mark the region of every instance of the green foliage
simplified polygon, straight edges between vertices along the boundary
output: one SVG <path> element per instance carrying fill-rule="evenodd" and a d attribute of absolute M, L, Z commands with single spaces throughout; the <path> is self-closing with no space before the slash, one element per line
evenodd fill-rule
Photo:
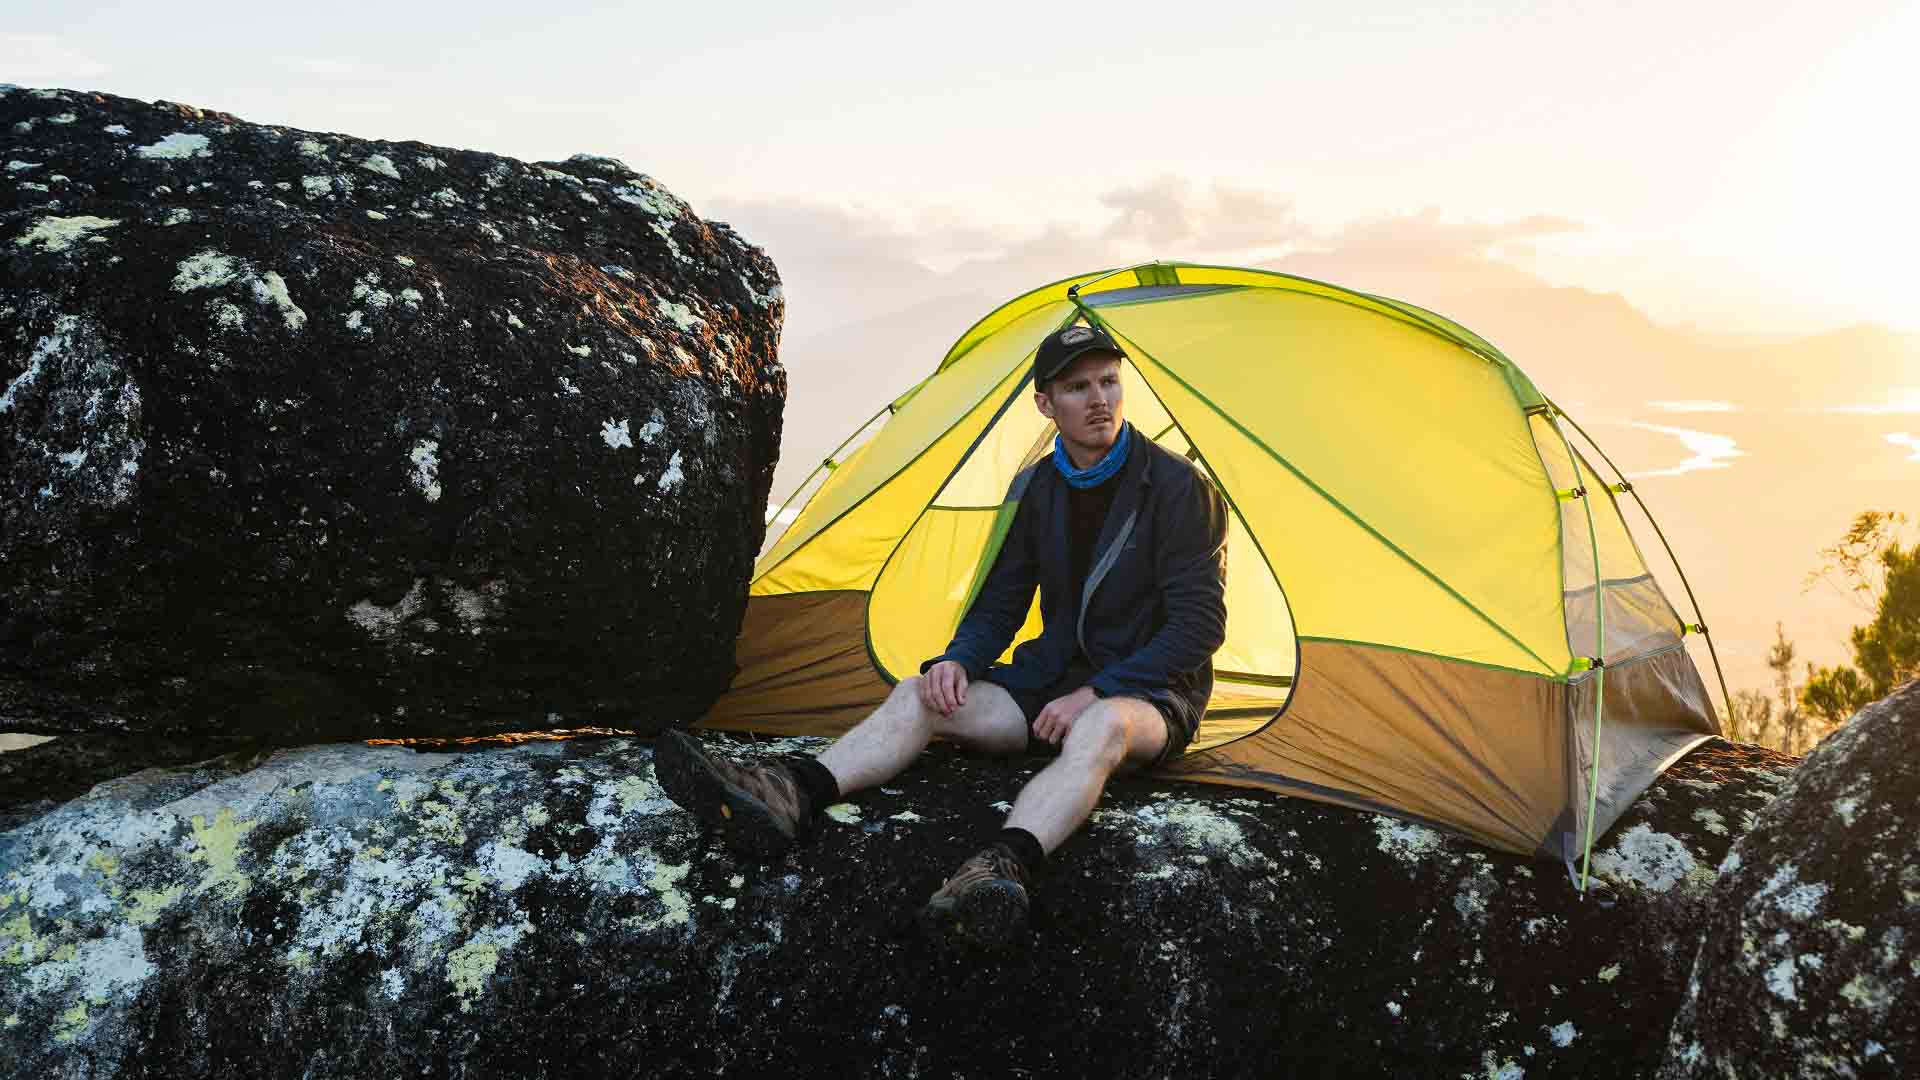
<path fill-rule="evenodd" d="M 1823 567 L 1809 578 L 1809 584 L 1824 580 L 1870 602 L 1873 620 L 1850 631 L 1853 666 L 1809 668 L 1807 682 L 1800 692 L 1800 706 L 1829 723 L 1840 724 L 1860 708 L 1891 693 L 1894 688 L 1920 675 L 1920 540 L 1903 548 L 1899 541 L 1906 515 L 1887 512 L 1869 512 L 1859 515 L 1839 544 L 1823 550 Z"/>
<path fill-rule="evenodd" d="M 1733 741 L 1772 745 L 1776 737 L 1771 724 L 1773 701 L 1763 690 L 1743 689 L 1733 693 L 1730 702 L 1732 712 L 1723 717 L 1723 730 L 1727 738 Z"/>

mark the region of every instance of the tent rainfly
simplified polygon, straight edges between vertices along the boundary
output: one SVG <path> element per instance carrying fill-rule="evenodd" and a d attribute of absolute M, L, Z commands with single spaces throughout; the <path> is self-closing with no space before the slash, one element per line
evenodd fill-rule
<path fill-rule="evenodd" d="M 1158 262 L 1053 282 L 998 307 L 965 332 L 928 378 L 891 402 L 819 467 L 799 514 L 756 563 L 737 651 L 738 675 L 701 726 L 796 735 L 842 734 L 948 642 L 1012 520 L 1011 481 L 1051 450 L 1052 425 L 1030 404 L 1030 357 L 1045 334 L 1077 320 L 1102 326 L 1122 344 L 1126 413 L 1138 432 L 1189 458 L 1220 488 L 1230 507 L 1227 639 L 1214 658 L 1217 684 L 1197 740 L 1163 776 L 1252 787 L 1393 815 L 1457 831 L 1492 848 L 1562 861 L 1583 887 L 1592 843 L 1669 764 L 1719 729 L 1683 636 L 1706 628 L 1681 618 L 1651 575 L 1615 501 L 1631 484 L 1605 482 L 1561 426 L 1573 424 L 1503 353 L 1465 328 L 1414 305 L 1269 271 Z M 1015 643 L 1038 635 L 1037 602 Z"/>

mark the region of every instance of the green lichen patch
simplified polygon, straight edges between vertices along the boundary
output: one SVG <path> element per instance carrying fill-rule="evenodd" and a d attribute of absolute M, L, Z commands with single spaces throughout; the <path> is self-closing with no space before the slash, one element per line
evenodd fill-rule
<path fill-rule="evenodd" d="M 484 991 L 498 964 L 499 948 L 487 942 L 471 942 L 453 951 L 447 960 L 447 977 L 459 999 L 461 1012 L 471 1012 L 473 1000 Z"/>
<path fill-rule="evenodd" d="M 221 807 L 210 825 L 202 815 L 194 815 L 190 820 L 195 847 L 187 853 L 189 858 L 205 865 L 206 869 L 199 891 L 214 891 L 228 898 L 238 897 L 248 889 L 251 880 L 237 868 L 241 840 L 259 823 L 252 820 L 238 820 L 231 807 Z"/>
<path fill-rule="evenodd" d="M 0 921 L 0 963 L 19 965 L 32 963 L 43 950 L 42 942 L 34 933 L 29 912 L 22 911 L 11 919 Z"/>
<path fill-rule="evenodd" d="M 58 1015 L 53 1034 L 55 1040 L 60 1043 L 71 1043 L 83 1033 L 88 1026 L 89 1014 L 86 1004 L 78 1003 Z"/>
<path fill-rule="evenodd" d="M 175 884 L 162 889 L 148 889 L 136 890 L 129 895 L 125 913 L 126 920 L 135 926 L 144 927 L 153 925 L 164 911 L 179 899 L 186 892 L 183 885 Z"/>

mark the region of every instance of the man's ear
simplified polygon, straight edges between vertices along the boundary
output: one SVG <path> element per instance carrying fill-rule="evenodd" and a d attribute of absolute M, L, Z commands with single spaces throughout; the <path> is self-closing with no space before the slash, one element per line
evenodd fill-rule
<path fill-rule="evenodd" d="M 1049 395 L 1045 391 L 1036 390 L 1034 393 L 1036 406 L 1043 416 L 1049 419 L 1055 419 L 1054 409 Z"/>

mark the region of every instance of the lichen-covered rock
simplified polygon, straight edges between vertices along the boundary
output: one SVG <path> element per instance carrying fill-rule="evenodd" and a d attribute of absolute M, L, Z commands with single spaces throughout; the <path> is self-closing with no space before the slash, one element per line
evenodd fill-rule
<path fill-rule="evenodd" d="M 986 958 L 921 938 L 911 916 L 947 873 L 999 825 L 1014 790 L 1044 762 L 990 762 L 939 748 L 893 784 L 831 809 L 814 838 L 774 865 L 738 861 L 662 796 L 645 741 L 616 738 L 427 753 L 365 744 L 312 747 L 139 772 L 0 834 L 0 1056 L 22 1075 L 366 1076 L 781 1075 L 1635 1076 L 1652 1071 L 1681 990 L 1704 880 L 1785 774 L 1777 755 L 1712 742 L 1669 770 L 1598 850 L 1599 889 L 1582 901 L 1559 866 L 1494 854 L 1403 821 L 1266 795 L 1140 778 L 1121 779 L 1036 886 L 1036 932 L 1026 949 Z M 811 747 L 811 741 L 720 742 L 728 754 L 767 754 Z"/>
<path fill-rule="evenodd" d="M 783 306 L 773 264 L 724 225 L 705 222 L 657 182 L 605 157 L 536 165 L 482 153 L 270 127 L 180 105 L 66 91 L 0 89 L 0 266 L 0 724 L 0 730 L 205 733 L 303 739 L 342 734 L 460 733 L 694 717 L 725 686 L 776 455 L 786 378 L 774 355 Z"/>
<path fill-rule="evenodd" d="M 1663 1077 L 1910 1077 L 1920 1070 L 1920 815 L 1920 681 L 1863 710 L 1808 755 L 1787 786 L 1723 863 L 1702 942 L 1681 1010 L 1672 1027 Z"/>

